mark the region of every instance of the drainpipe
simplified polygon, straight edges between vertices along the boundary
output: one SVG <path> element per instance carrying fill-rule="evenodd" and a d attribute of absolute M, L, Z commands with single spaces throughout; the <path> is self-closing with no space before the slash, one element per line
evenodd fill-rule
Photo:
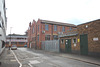
<path fill-rule="evenodd" d="M 36 44 L 35 45 L 35 49 L 37 49 L 37 22 L 36 24 L 36 33 L 35 31 L 36 39 L 35 40 Z"/>
<path fill-rule="evenodd" d="M 52 28 L 51 36 L 52 35 L 51 41 L 52 39 L 53 41 L 53 23 L 51 28 Z"/>

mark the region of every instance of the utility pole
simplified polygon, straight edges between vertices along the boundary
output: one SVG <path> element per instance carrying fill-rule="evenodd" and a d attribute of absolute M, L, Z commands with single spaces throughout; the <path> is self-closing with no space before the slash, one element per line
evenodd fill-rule
<path fill-rule="evenodd" d="M 12 27 L 10 27 L 10 38 L 9 45 L 9 49 L 10 51 L 11 43 L 11 31 Z"/>

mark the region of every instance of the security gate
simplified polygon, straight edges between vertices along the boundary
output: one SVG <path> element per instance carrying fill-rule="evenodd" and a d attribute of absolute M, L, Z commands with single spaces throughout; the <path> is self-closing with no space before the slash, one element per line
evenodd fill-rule
<path fill-rule="evenodd" d="M 65 51 L 69 53 L 71 52 L 71 39 L 65 39 Z"/>
<path fill-rule="evenodd" d="M 87 34 L 82 34 L 84 35 L 80 35 L 80 51 L 82 55 L 87 55 L 88 53 L 88 39 Z"/>

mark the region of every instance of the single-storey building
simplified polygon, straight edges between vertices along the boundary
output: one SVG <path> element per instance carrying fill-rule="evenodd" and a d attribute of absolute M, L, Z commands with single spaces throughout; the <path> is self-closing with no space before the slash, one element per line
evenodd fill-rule
<path fill-rule="evenodd" d="M 78 25 L 75 31 L 75 28 L 73 31 L 73 29 L 68 31 L 66 34 L 67 35 L 61 36 L 60 37 L 60 50 L 64 52 L 74 53 L 78 53 L 83 55 L 87 55 L 100 56 L 100 19 L 93 21 Z"/>

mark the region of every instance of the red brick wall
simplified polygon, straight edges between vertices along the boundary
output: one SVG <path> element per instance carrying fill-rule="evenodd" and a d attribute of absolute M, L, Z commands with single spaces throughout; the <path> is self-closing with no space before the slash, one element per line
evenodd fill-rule
<path fill-rule="evenodd" d="M 71 49 L 72 51 L 76 51 L 79 52 L 80 50 L 80 42 L 78 42 L 79 36 L 80 35 L 76 36 L 78 35 L 74 36 L 72 36 L 62 37 L 60 39 L 60 49 L 63 51 L 65 51 L 65 43 L 65 39 L 71 39 Z M 72 30 L 68 30 L 67 33 L 71 32 L 70 33 L 72 32 L 73 35 L 73 32 L 77 32 L 77 28 L 74 29 L 74 27 Z M 76 45 L 75 47 L 73 41 L 74 37 L 75 38 L 77 39 L 77 43 L 75 43 Z M 63 39 L 64 40 L 64 44 L 61 44 L 61 39 Z"/>
<path fill-rule="evenodd" d="M 50 40 L 53 40 L 53 35 L 58 35 L 58 32 L 62 32 L 62 26 L 57 25 L 57 31 L 54 31 L 54 25 L 50 24 L 48 24 L 49 28 L 48 32 L 47 30 L 45 30 L 45 24 L 43 22 L 42 24 L 40 18 L 37 22 L 37 24 L 34 20 L 33 23 L 30 25 L 32 26 L 28 25 L 31 27 L 31 30 L 28 30 L 28 48 L 29 46 L 29 42 L 35 43 L 35 41 L 32 41 L 32 37 L 36 37 L 36 42 L 38 50 L 39 49 L 41 49 L 41 45 L 42 41 L 45 41 L 45 35 L 50 35 L 50 37 L 51 35 Z M 35 26 L 36 31 L 35 32 L 37 33 L 32 34 L 32 32 L 33 28 L 32 30 L 33 26 Z M 67 31 L 68 28 L 69 30 L 69 27 L 65 26 L 65 32 L 64 33 L 68 32 Z M 39 41 L 37 40 L 38 38 L 37 37 L 39 34 Z M 42 31 L 46 31 L 44 32 L 46 33 L 42 33 Z M 39 26 L 39 32 L 38 29 L 38 24 Z"/>
<path fill-rule="evenodd" d="M 88 34 L 88 51 L 91 52 L 99 52 L 100 54 L 100 20 L 95 20 L 97 21 L 94 21 L 80 25 L 78 27 L 79 34 Z M 93 41 L 93 38 L 98 38 L 98 41 Z M 86 29 L 86 24 L 88 27 Z"/>
<path fill-rule="evenodd" d="M 29 45 L 31 42 L 31 47 L 35 47 L 36 40 L 35 42 L 33 39 L 35 36 L 36 38 L 36 30 L 37 32 L 36 27 L 36 21 L 34 19 L 32 23 L 29 23 L 30 30 L 29 28 L 28 31 L 28 49 L 30 46 Z M 34 34 L 33 31 L 33 25 L 34 27 Z"/>

